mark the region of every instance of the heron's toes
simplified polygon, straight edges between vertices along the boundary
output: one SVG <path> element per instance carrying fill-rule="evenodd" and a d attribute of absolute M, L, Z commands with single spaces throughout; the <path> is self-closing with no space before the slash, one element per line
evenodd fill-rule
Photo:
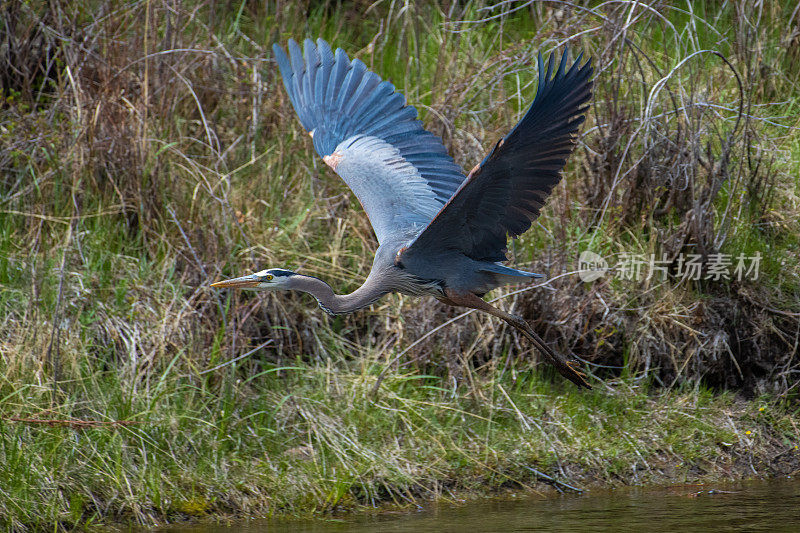
<path fill-rule="evenodd" d="M 571 370 L 577 374 L 582 378 L 586 378 L 586 374 L 582 371 L 580 365 L 577 361 L 572 360 L 568 360 L 567 359 L 566 364 Z"/>
<path fill-rule="evenodd" d="M 566 359 L 564 368 L 559 368 L 562 374 L 575 384 L 582 388 L 593 389 L 586 380 L 587 375 L 579 369 L 580 367 L 578 362 Z"/>

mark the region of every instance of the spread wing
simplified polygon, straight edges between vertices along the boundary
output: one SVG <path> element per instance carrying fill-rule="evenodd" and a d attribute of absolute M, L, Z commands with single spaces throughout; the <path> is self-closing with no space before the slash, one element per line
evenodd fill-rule
<path fill-rule="evenodd" d="M 415 108 L 405 104 L 405 99 L 392 84 L 369 71 L 364 63 L 358 60 L 351 61 L 342 49 L 334 53 L 323 39 L 316 42 L 306 39 L 303 52 L 294 40 L 288 42 L 288 55 L 276 44 L 273 49 L 289 97 L 304 128 L 312 135 L 315 149 L 355 193 L 368 215 L 380 243 L 390 235 L 425 227 L 464 181 L 464 175 L 447 152 L 441 140 L 423 128 Z"/>
<path fill-rule="evenodd" d="M 586 104 L 591 96 L 591 60 L 580 67 L 581 55 L 566 72 L 567 51 L 564 51 L 557 73 L 553 76 L 554 58 L 551 54 L 545 74 L 541 53 L 538 59 L 539 78 L 536 96 L 525 116 L 472 171 L 455 194 L 404 253 L 412 254 L 435 249 L 454 249 L 473 259 L 493 262 L 506 260 L 508 236 L 516 237 L 528 230 L 560 178 L 560 173 L 575 144 L 575 135 L 585 116 Z"/>

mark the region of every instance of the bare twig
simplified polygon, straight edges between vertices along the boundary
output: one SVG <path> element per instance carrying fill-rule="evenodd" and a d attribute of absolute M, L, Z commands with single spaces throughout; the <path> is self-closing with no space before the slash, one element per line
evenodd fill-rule
<path fill-rule="evenodd" d="M 103 421 L 91 420 L 69 419 L 44 419 L 13 417 L 4 417 L 3 420 L 40 425 L 67 427 L 74 429 L 88 429 L 100 427 L 118 427 L 135 425 L 144 423 L 139 421 L 120 420 L 116 421 Z"/>
<path fill-rule="evenodd" d="M 198 373 L 199 375 L 203 375 L 214 371 L 224 367 L 249 356 L 273 342 L 273 339 L 270 339 L 265 342 L 243 354 L 236 357 L 218 365 L 212 368 L 204 370 Z"/>

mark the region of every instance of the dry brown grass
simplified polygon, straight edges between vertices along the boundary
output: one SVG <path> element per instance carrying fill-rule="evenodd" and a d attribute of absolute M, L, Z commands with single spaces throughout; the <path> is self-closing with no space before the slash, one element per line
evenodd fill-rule
<path fill-rule="evenodd" d="M 517 367 L 537 356 L 504 326 L 471 314 L 406 349 L 435 326 L 459 314 L 435 302 L 393 297 L 364 313 L 331 321 L 301 297 L 228 295 L 209 291 L 206 284 L 224 274 L 270 265 L 301 267 L 345 290 L 367 271 L 375 245 L 367 222 L 344 187 L 313 158 L 279 82 L 266 45 L 274 39 L 302 36 L 303 21 L 392 79 L 425 114 L 427 125 L 443 137 L 459 162 L 468 167 L 516 120 L 533 91 L 530 64 L 536 49 L 550 50 L 568 43 L 592 56 L 597 66 L 596 96 L 580 147 L 540 225 L 516 247 L 516 260 L 553 275 L 574 270 L 577 251 L 592 247 L 612 255 L 624 251 L 661 254 L 735 252 L 769 246 L 770 264 L 761 283 L 687 284 L 673 277 L 662 284 L 627 286 L 611 282 L 583 285 L 573 276 L 558 277 L 544 287 L 507 297 L 503 304 L 525 314 L 558 348 L 594 363 L 599 377 L 634 371 L 665 385 L 702 379 L 714 385 L 788 391 L 797 386 L 798 309 L 797 247 L 796 119 L 781 113 L 794 107 L 797 13 L 777 4 L 752 5 L 745 1 L 717 3 L 693 14 L 669 2 L 612 2 L 597 8 L 571 2 L 403 8 L 395 3 L 349 4 L 341 7 L 277 3 L 230 13 L 213 3 L 152 2 L 79 4 L 55 3 L 53 9 L 4 2 L 3 135 L 1 208 L 8 232 L 3 254 L 20 272 L 8 277 L 3 330 L 10 368 L 33 366 L 39 376 L 68 377 L 86 354 L 137 377 L 164 365 L 183 350 L 186 369 L 196 372 L 272 339 L 260 357 L 278 363 L 300 357 L 318 361 L 360 346 L 383 347 L 381 361 L 408 364 L 470 384 L 470 368 Z M 364 28 L 348 27 L 361 16 Z"/>

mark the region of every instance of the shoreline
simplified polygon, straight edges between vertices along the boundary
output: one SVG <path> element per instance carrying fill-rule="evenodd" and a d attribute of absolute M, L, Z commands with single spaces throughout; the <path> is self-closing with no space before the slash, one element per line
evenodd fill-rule
<path fill-rule="evenodd" d="M 214 524 L 231 522 L 267 520 L 290 525 L 299 521 L 307 522 L 322 521 L 332 518 L 346 520 L 365 516 L 403 514 L 430 510 L 441 505 L 457 507 L 475 502 L 496 501 L 516 501 L 539 497 L 545 501 L 560 497 L 601 495 L 621 489 L 638 489 L 668 492 L 679 490 L 683 496 L 690 497 L 713 495 L 715 490 L 728 490 L 733 486 L 754 482 L 792 482 L 800 472 L 800 450 L 789 449 L 774 456 L 742 453 L 729 454 L 730 464 L 709 464 L 707 469 L 700 466 L 666 462 L 661 464 L 658 473 L 648 471 L 647 476 L 641 476 L 635 472 L 628 478 L 621 477 L 611 480 L 604 480 L 571 464 L 563 465 L 568 482 L 541 472 L 531 472 L 535 479 L 528 483 L 511 483 L 498 487 L 480 486 L 468 490 L 444 491 L 434 498 L 420 499 L 399 504 L 381 500 L 375 506 L 356 504 L 350 507 L 339 507 L 312 514 L 277 514 L 269 516 L 242 516 L 222 514 L 214 515 L 189 516 L 162 525 L 170 526 Z M 445 487 L 449 481 L 441 480 Z"/>
<path fill-rule="evenodd" d="M 645 390 L 629 381 L 609 380 L 587 393 L 544 380 L 535 373 L 475 382 L 475 388 L 444 389 L 433 377 L 409 374 L 387 376 L 376 396 L 370 394 L 378 372 L 359 374 L 352 368 L 299 367 L 223 394 L 199 383 L 189 387 L 185 377 L 176 377 L 161 390 L 131 394 L 122 387 L 121 404 L 102 404 L 106 412 L 121 412 L 126 407 L 134 424 L 77 428 L 1 420 L 0 440 L 6 455 L 16 460 L 3 466 L 6 482 L 0 503 L 19 530 L 47 527 L 122 526 L 160 526 L 177 523 L 266 518 L 318 518 L 385 509 L 394 510 L 437 500 L 480 499 L 511 492 L 558 492 L 531 468 L 561 483 L 583 489 L 724 482 L 800 474 L 800 453 L 796 406 L 764 397 L 751 400 L 695 389 L 687 391 Z M 56 418 L 76 421 L 87 409 L 86 401 L 66 402 Z M 114 380 L 99 387 L 107 393 L 122 386 Z"/>

